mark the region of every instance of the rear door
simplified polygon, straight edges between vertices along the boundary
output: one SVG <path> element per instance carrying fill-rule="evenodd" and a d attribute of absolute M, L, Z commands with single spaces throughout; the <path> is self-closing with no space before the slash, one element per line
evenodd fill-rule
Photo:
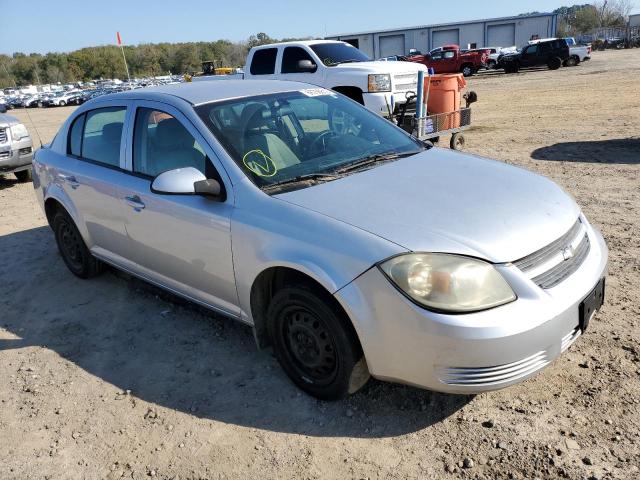
<path fill-rule="evenodd" d="M 122 206 L 120 200 L 120 183 L 127 175 L 123 172 L 125 151 L 123 139 L 125 135 L 125 119 L 131 102 L 112 102 L 76 116 L 68 132 L 66 161 L 58 168 L 57 179 L 76 209 L 79 220 L 86 228 L 89 238 L 86 239 L 89 247 L 96 254 L 111 259 L 115 256 L 125 256 L 128 244 L 125 231 Z"/>
<path fill-rule="evenodd" d="M 276 68 L 276 65 L 278 57 L 278 47 L 269 47 L 267 48 L 261 48 L 255 50 L 252 56 L 249 67 L 249 75 L 258 79 L 275 79 L 280 77 Z"/>
<path fill-rule="evenodd" d="M 128 173 L 121 192 L 125 213 L 125 226 L 129 241 L 129 259 L 133 262 L 130 267 L 140 275 L 190 298 L 231 315 L 240 315 L 232 259 L 230 225 L 233 202 L 231 184 L 214 153 L 192 123 L 174 107 L 158 102 L 138 101 L 131 116 L 134 125 L 128 141 Z M 227 193 L 225 201 L 217 201 L 197 195 L 167 195 L 152 193 L 151 188 L 152 179 L 162 172 L 186 166 L 197 168 L 209 178 L 215 178 L 223 184 Z"/>

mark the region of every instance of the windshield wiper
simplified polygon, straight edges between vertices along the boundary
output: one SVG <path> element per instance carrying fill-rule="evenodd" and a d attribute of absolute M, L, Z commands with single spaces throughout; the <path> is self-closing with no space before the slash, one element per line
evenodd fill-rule
<path fill-rule="evenodd" d="M 332 173 L 341 174 L 367 167 L 380 162 L 394 160 L 411 156 L 418 154 L 421 151 L 416 151 L 412 152 L 380 154 L 371 155 L 363 158 L 332 171 Z"/>
<path fill-rule="evenodd" d="M 265 191 L 277 190 L 287 186 L 294 185 L 298 183 L 307 182 L 314 182 L 329 181 L 334 180 L 340 178 L 340 175 L 335 174 L 333 173 L 312 173 L 300 175 L 295 177 L 270 184 L 262 187 L 262 190 Z"/>
<path fill-rule="evenodd" d="M 358 63 L 362 61 L 363 60 L 353 59 L 346 59 L 346 60 L 330 62 L 329 63 L 325 63 L 325 65 L 330 66 L 336 66 L 345 63 Z"/>

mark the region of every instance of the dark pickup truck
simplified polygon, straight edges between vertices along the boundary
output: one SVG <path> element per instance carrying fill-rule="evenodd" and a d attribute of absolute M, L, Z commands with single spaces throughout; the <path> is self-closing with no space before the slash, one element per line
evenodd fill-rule
<path fill-rule="evenodd" d="M 522 68 L 541 66 L 545 65 L 550 69 L 554 70 L 559 68 L 569 59 L 570 55 L 569 47 L 564 39 L 554 39 L 550 40 L 545 40 L 529 44 L 516 52 L 503 54 L 498 57 L 498 68 L 503 68 L 506 73 L 516 73 Z"/>

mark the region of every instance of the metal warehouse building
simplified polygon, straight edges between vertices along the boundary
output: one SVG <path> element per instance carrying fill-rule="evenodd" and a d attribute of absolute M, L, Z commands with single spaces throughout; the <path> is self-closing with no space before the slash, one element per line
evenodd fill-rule
<path fill-rule="evenodd" d="M 427 52 L 432 49 L 447 44 L 457 44 L 465 48 L 521 46 L 533 38 L 546 38 L 556 36 L 557 15 L 549 13 L 523 16 L 499 18 L 443 24 L 421 26 L 329 36 L 327 39 L 342 40 L 352 44 L 371 57 L 378 58 L 393 55 L 403 55 L 409 53 L 409 49 L 416 49 L 422 52 Z"/>

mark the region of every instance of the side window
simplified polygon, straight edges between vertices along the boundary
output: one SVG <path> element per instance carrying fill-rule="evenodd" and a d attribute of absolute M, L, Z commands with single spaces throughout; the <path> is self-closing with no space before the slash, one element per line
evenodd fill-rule
<path fill-rule="evenodd" d="M 303 48 L 297 47 L 286 47 L 283 52 L 283 56 L 281 72 L 284 73 L 299 73 L 298 62 L 302 60 L 308 60 L 315 63 L 309 54 Z"/>
<path fill-rule="evenodd" d="M 550 43 L 543 43 L 539 44 L 539 49 L 541 53 L 549 53 L 552 49 L 552 44 Z"/>
<path fill-rule="evenodd" d="M 82 114 L 76 118 L 73 122 L 69 131 L 68 141 L 67 148 L 67 153 L 74 156 L 79 157 L 81 156 L 82 137 L 84 124 L 86 115 Z"/>
<path fill-rule="evenodd" d="M 456 57 L 455 56 L 455 52 L 453 51 L 445 51 L 444 54 L 444 58 L 448 59 Z"/>
<path fill-rule="evenodd" d="M 437 52 L 431 55 L 431 60 L 440 60 L 444 57 L 442 57 L 442 52 Z"/>
<path fill-rule="evenodd" d="M 275 74 L 275 66 L 277 54 L 277 48 L 267 48 L 263 49 L 255 50 L 252 60 L 250 71 L 251 75 L 258 75 Z"/>
<path fill-rule="evenodd" d="M 109 107 L 94 110 L 87 112 L 85 122 L 81 146 L 81 157 L 107 165 L 116 167 L 120 167 L 120 151 L 123 127 L 125 118 L 126 107 Z"/>
<path fill-rule="evenodd" d="M 184 126 L 174 117 L 164 112 L 148 108 L 138 108 L 136 116 L 133 145 L 133 171 L 147 176 L 154 177 L 165 171 L 183 167 L 193 167 L 205 174 L 206 156 L 202 148 Z"/>
<path fill-rule="evenodd" d="M 527 47 L 523 53 L 529 55 L 535 55 L 537 52 L 537 45 L 529 45 L 531 46 Z"/>

